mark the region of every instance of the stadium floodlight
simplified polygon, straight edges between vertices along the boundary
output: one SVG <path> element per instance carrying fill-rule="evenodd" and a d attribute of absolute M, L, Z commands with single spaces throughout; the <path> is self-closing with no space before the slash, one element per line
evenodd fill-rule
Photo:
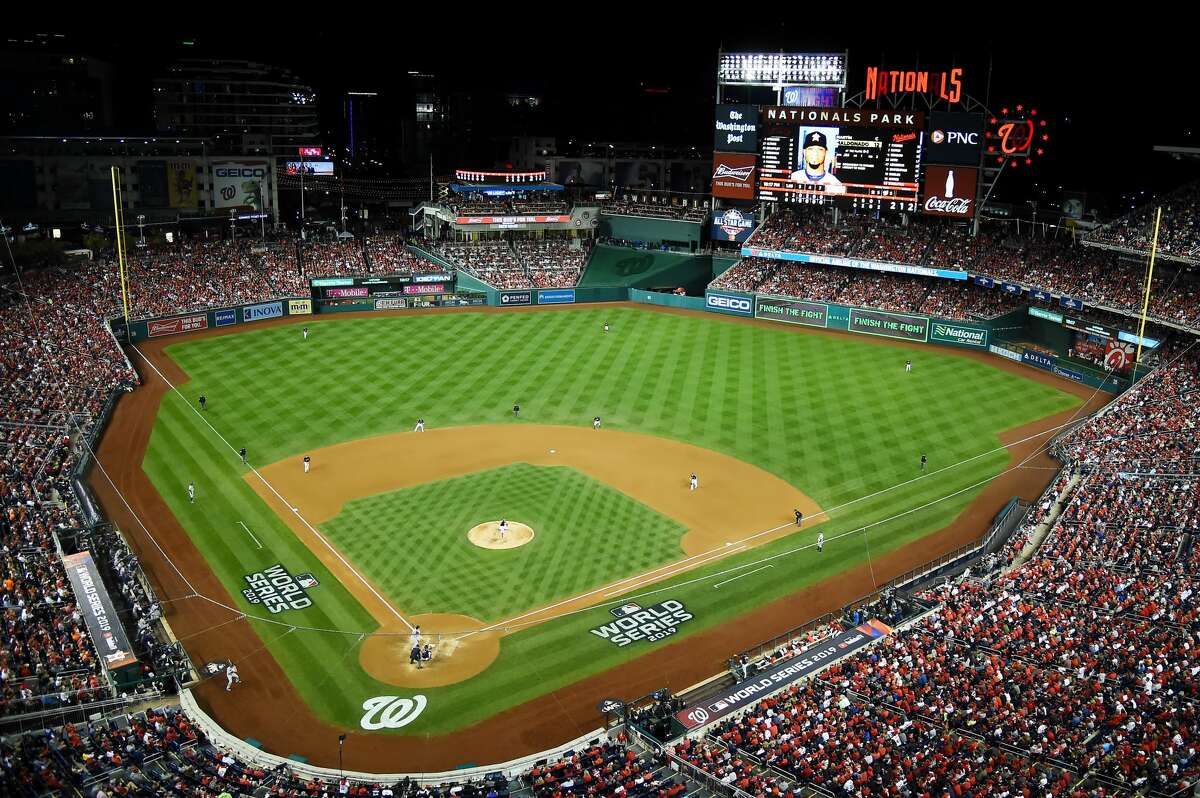
<path fill-rule="evenodd" d="M 846 53 L 736 53 L 722 52 L 719 57 L 718 72 L 718 82 L 727 85 L 751 85 L 768 86 L 789 85 L 835 87 L 844 89 L 846 85 Z"/>

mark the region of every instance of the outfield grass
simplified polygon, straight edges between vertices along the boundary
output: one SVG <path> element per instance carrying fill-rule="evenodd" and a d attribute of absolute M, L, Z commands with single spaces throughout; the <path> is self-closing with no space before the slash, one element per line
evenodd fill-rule
<path fill-rule="evenodd" d="M 327 537 L 408 614 L 434 612 L 461 613 L 486 621 L 498 620 L 569 597 L 684 556 L 679 542 L 686 529 L 676 522 L 573 469 L 516 464 L 348 502 L 341 513 L 320 526 Z M 536 532 L 532 542 L 512 550 L 488 551 L 471 544 L 465 535 L 472 526 L 504 517 L 530 525 Z"/>
<path fill-rule="evenodd" d="M 321 577 L 312 608 L 273 620 L 310 627 L 358 632 L 374 629 L 372 620 L 241 480 L 243 469 L 230 449 L 195 417 L 195 397 L 208 394 L 207 418 L 233 447 L 246 445 L 252 463 L 267 463 L 339 441 L 409 429 L 418 416 L 432 427 L 484 423 L 586 424 L 600 414 L 608 427 L 669 437 L 721 451 L 767 469 L 795 485 L 832 513 L 823 529 L 830 542 L 821 558 L 804 551 L 770 560 L 771 568 L 716 590 L 697 578 L 796 549 L 816 535 L 813 529 L 678 578 L 656 597 L 684 600 L 697 616 L 678 635 L 691 634 L 858 563 L 867 556 L 864 535 L 837 536 L 868 524 L 871 553 L 883 553 L 945 526 L 1007 462 L 996 433 L 1078 405 L 1068 394 L 944 350 L 897 348 L 861 339 L 747 325 L 717 318 L 593 306 L 561 312 L 445 315 L 306 320 L 313 334 L 302 342 L 299 323 L 173 345 L 167 351 L 193 378 L 180 395 L 165 397 L 145 460 L 147 473 L 235 597 L 245 574 L 276 562 Z M 504 639 L 500 659 L 487 672 L 461 685 L 427 690 L 431 709 L 402 733 L 438 733 L 457 728 L 648 651 L 658 642 L 618 648 L 586 632 L 612 616 L 600 609 L 553 621 Z M 397 692 L 357 669 L 355 636 L 303 631 L 283 636 L 262 622 L 261 634 L 317 712 L 331 720 L 356 727 L 364 698 Z M 924 451 L 933 470 L 975 457 L 960 467 L 912 482 Z M 253 548 L 238 522 L 251 527 L 264 549 Z M 184 487 L 196 480 L 198 503 L 188 504 Z M 522 404 L 522 419 L 512 419 L 512 403 Z M 355 556 L 379 556 L 377 546 Z"/>

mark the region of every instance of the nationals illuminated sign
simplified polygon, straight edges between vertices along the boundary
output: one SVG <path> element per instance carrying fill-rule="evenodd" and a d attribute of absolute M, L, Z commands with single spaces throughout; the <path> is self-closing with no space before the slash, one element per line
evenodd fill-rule
<path fill-rule="evenodd" d="M 978 170 L 971 167 L 932 165 L 926 166 L 922 207 L 924 214 L 966 219 L 974 217 L 976 208 Z"/>
<path fill-rule="evenodd" d="M 712 192 L 714 197 L 731 199 L 752 200 L 754 196 L 756 180 L 756 166 L 757 156 L 753 154 L 729 153 L 716 152 L 713 159 Z"/>
<path fill-rule="evenodd" d="M 891 95 L 907 93 L 929 94 L 953 104 L 961 101 L 963 97 L 962 86 L 963 68 L 954 68 L 943 72 L 920 70 L 886 70 L 875 66 L 867 67 L 865 99 L 874 100 Z"/>

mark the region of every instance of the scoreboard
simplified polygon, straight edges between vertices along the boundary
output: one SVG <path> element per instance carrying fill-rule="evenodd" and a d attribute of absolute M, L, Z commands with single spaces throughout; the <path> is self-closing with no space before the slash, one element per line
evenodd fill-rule
<path fill-rule="evenodd" d="M 855 109 L 769 106 L 761 108 L 758 132 L 760 164 L 757 194 L 758 200 L 795 204 L 833 204 L 845 208 L 892 211 L 916 211 L 919 206 L 919 181 L 925 130 L 922 112 Z"/>

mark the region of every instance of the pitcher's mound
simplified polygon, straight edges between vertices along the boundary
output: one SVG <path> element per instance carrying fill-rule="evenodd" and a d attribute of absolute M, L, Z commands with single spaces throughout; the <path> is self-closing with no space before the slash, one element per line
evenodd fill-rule
<path fill-rule="evenodd" d="M 535 534 L 533 529 L 526 524 L 509 521 L 506 535 L 501 535 L 498 521 L 490 521 L 475 526 L 468 532 L 468 538 L 474 545 L 487 549 L 513 549 L 526 544 L 534 538 Z"/>

